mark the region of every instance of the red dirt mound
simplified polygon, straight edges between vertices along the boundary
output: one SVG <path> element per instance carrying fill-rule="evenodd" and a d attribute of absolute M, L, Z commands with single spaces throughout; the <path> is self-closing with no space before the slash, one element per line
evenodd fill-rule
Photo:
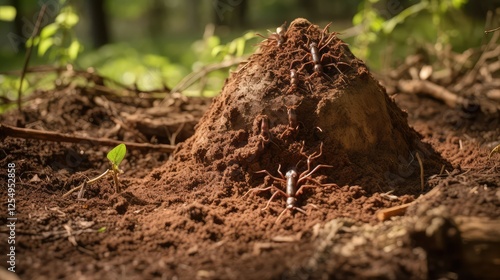
<path fill-rule="evenodd" d="M 405 114 L 387 96 L 384 89 L 371 75 L 363 62 L 353 56 L 347 45 L 326 29 L 322 30 L 303 19 L 293 21 L 287 31 L 271 37 L 263 42 L 260 49 L 227 80 L 223 90 L 198 124 L 194 135 L 178 147 L 173 160 L 160 169 L 153 172 L 146 182 L 164 189 L 169 194 L 184 190 L 190 190 L 203 196 L 203 204 L 231 203 L 237 207 L 244 202 L 243 194 L 253 187 L 276 186 L 273 190 L 285 189 L 278 179 L 263 180 L 262 169 L 277 177 L 291 169 L 306 173 L 308 157 L 312 154 L 310 170 L 319 164 L 331 166 L 320 168 L 302 180 L 321 187 L 300 194 L 297 206 L 305 206 L 309 202 L 319 206 L 322 219 L 343 216 L 358 217 L 367 208 L 371 215 L 373 210 L 365 203 L 387 205 L 370 194 L 392 191 L 399 195 L 421 193 L 419 172 L 413 172 L 418 166 L 417 153 L 424 159 L 427 173 L 438 172 L 443 163 L 429 146 L 420 142 L 419 135 L 408 126 Z M 311 43 L 317 44 L 319 63 L 313 61 L 310 49 Z M 259 207 L 264 206 L 265 200 L 257 200 Z M 359 209 L 348 214 L 344 212 L 350 208 Z M 277 201 L 279 205 L 285 206 L 285 201 Z M 322 71 L 318 71 L 318 65 L 322 65 Z M 292 77 L 291 70 L 296 71 Z"/>

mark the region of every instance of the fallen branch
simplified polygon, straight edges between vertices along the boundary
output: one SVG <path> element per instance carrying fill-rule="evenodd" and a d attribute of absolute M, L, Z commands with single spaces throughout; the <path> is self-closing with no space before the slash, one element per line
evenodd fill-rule
<path fill-rule="evenodd" d="M 398 82 L 398 86 L 400 90 L 406 93 L 417 94 L 426 94 L 430 95 L 435 98 L 444 102 L 448 107 L 455 108 L 464 103 L 464 99 L 443 87 L 426 80 L 402 80 Z"/>
<path fill-rule="evenodd" d="M 128 147 L 126 148 L 141 150 L 156 150 L 162 152 L 172 153 L 176 147 L 172 145 L 126 142 L 119 141 L 111 139 L 79 136 L 73 136 L 55 132 L 13 127 L 8 125 L 0 124 L 0 135 L 17 138 L 34 139 L 58 142 L 81 143 L 89 142 L 94 145 L 115 146 L 123 143 Z"/>

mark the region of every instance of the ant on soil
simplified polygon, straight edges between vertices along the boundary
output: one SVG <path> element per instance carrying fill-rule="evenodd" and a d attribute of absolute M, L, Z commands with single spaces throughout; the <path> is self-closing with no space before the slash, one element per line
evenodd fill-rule
<path fill-rule="evenodd" d="M 299 123 L 297 118 L 296 109 L 300 104 L 296 105 L 290 106 L 286 106 L 287 110 L 288 124 L 287 128 L 283 132 L 280 136 L 281 139 L 283 139 L 285 135 L 289 132 L 293 133 L 295 138 L 299 128 Z"/>
<path fill-rule="evenodd" d="M 323 143 L 321 143 L 319 152 L 314 152 L 308 156 L 303 152 L 304 144 L 299 152 L 307 158 L 307 170 L 299 174 L 296 167 L 293 167 L 287 171 L 285 175 L 281 172 L 281 164 L 279 165 L 277 170 L 281 177 L 282 178 L 276 177 L 266 170 L 261 170 L 254 173 L 263 173 L 268 175 L 275 181 L 285 184 L 286 187 L 284 191 L 273 185 L 269 187 L 261 188 L 253 188 L 243 195 L 243 198 L 251 192 L 260 192 L 270 190 L 276 190 L 268 201 L 266 205 L 262 210 L 264 210 L 268 208 L 272 200 L 279 194 L 286 197 L 286 207 L 279 215 L 275 223 L 279 221 L 283 215 L 288 210 L 295 210 L 304 214 L 307 215 L 306 211 L 296 205 L 297 203 L 297 196 L 301 194 L 305 189 L 320 186 L 324 187 L 337 186 L 336 184 L 323 184 L 312 178 L 311 175 L 321 168 L 331 168 L 334 166 L 328 165 L 318 165 L 311 170 L 311 162 L 322 155 L 322 151 Z M 303 184 L 305 181 L 309 181 L 317 185 Z"/>
<path fill-rule="evenodd" d="M 280 47 L 286 40 L 286 35 L 285 35 L 287 30 L 286 27 L 286 22 L 284 22 L 280 27 L 276 28 L 276 32 L 271 34 L 268 38 L 258 33 L 256 35 L 266 39 L 262 42 L 270 40 L 274 40 L 277 42 L 277 46 Z M 268 30 L 269 34 L 270 33 L 272 32 Z"/>
<path fill-rule="evenodd" d="M 305 90 L 304 88 L 299 86 L 299 72 L 295 69 L 290 69 L 290 86 L 288 90 L 287 90 L 285 94 L 288 94 L 292 92 L 293 91 L 297 91 L 300 87 L 300 89 Z M 313 92 L 311 87 L 308 83 L 309 90 L 311 93 Z M 301 69 L 303 68 L 302 66 Z"/>
<path fill-rule="evenodd" d="M 271 140 L 271 134 L 269 130 L 269 118 L 266 116 L 261 116 L 263 117 L 259 120 L 260 122 L 260 130 L 259 137 L 260 143 L 262 150 Z"/>
<path fill-rule="evenodd" d="M 299 71 L 303 69 L 306 65 L 313 63 L 313 73 L 310 77 L 314 75 L 318 75 L 322 74 L 324 76 L 329 80 L 333 82 L 332 78 L 330 77 L 323 71 L 325 67 L 332 66 L 335 68 L 340 75 L 344 75 L 342 71 L 338 68 L 337 64 L 343 64 L 349 66 L 347 63 L 341 62 L 335 57 L 328 53 L 321 54 L 322 50 L 326 47 L 330 45 L 332 41 L 336 38 L 336 32 L 331 33 L 327 36 L 325 41 L 325 35 L 329 34 L 328 29 L 331 24 L 329 22 L 321 32 L 321 37 L 317 44 L 315 41 L 310 42 L 310 38 L 308 36 L 306 45 L 302 46 L 308 53 L 301 59 L 292 61 L 290 68 L 293 68 L 293 65 L 297 62 L 302 62 L 307 56 L 311 55 L 311 60 L 303 64 L 299 69 Z M 333 61 L 333 63 L 322 65 L 323 59 L 329 56 Z M 312 26 L 311 25 L 306 32 L 307 33 Z"/>
<path fill-rule="evenodd" d="M 253 125 L 254 129 L 254 134 L 255 132 L 258 136 L 258 152 L 262 152 L 264 149 L 270 142 L 279 147 L 276 143 L 272 140 L 273 136 L 270 130 L 270 121 L 268 116 L 266 115 L 260 115 L 255 118 Z"/>

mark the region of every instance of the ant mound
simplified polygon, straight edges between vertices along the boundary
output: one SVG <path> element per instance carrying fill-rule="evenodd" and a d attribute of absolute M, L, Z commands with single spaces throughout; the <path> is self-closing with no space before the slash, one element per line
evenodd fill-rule
<path fill-rule="evenodd" d="M 220 95 L 215 98 L 211 106 L 199 122 L 194 135 L 185 142 L 180 144 L 175 152 L 172 160 L 161 169 L 152 172 L 148 179 L 155 185 L 166 187 L 171 198 L 174 193 L 178 194 L 177 199 L 185 199 L 183 192 L 188 192 L 205 203 L 220 204 L 223 198 L 241 198 L 247 191 L 266 192 L 259 189 L 273 186 L 267 193 L 267 200 L 274 191 L 286 197 L 291 194 L 302 200 L 312 193 L 323 192 L 323 197 L 343 191 L 350 192 L 353 197 L 370 195 L 392 191 L 397 195 L 416 195 L 421 193 L 420 166 L 421 161 L 426 176 L 439 172 L 444 162 L 428 145 L 421 142 L 420 137 L 407 123 L 406 114 L 385 94 L 385 88 L 378 83 L 370 73 L 365 64 L 351 53 L 348 46 L 326 27 L 322 29 L 304 19 L 295 19 L 286 30 L 282 27 L 262 42 L 259 49 L 228 78 Z M 290 180 L 295 190 L 287 193 L 285 187 L 289 170 L 296 170 L 299 181 Z M 319 187 L 314 189 L 295 191 L 303 185 Z M 297 205 L 308 204 L 300 200 Z"/>

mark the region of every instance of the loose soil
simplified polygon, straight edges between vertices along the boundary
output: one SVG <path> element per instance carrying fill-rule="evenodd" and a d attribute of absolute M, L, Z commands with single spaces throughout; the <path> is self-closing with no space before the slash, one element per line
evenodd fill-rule
<path fill-rule="evenodd" d="M 304 20 L 296 20 L 290 26 L 285 43 L 281 46 L 271 39 L 263 43 L 260 49 L 229 78 L 221 94 L 213 100 L 171 95 L 160 110 L 156 98 L 119 97 L 88 87 L 65 86 L 51 92 L 37 92 L 21 114 L 14 111 L 0 116 L 1 123 L 84 136 L 105 137 L 125 141 L 179 144 L 174 154 L 130 150 L 121 166 L 125 173 L 120 176 L 123 192 L 115 195 L 111 177 L 88 187 L 82 200 L 62 195 L 85 180 L 97 176 L 109 167 L 106 158 L 108 147 L 99 147 L 92 143 L 66 144 L 2 136 L 0 159 L 3 174 L 7 174 L 7 163 L 16 163 L 16 271 L 21 279 L 316 279 L 375 278 L 379 279 L 488 278 L 500 277 L 499 272 L 463 257 L 467 248 L 458 237 L 441 246 L 432 246 L 435 235 L 421 235 L 421 224 L 435 217 L 444 217 L 445 237 L 451 237 L 449 228 L 460 229 L 459 216 L 495 220 L 500 217 L 499 154 L 488 159 L 489 150 L 500 143 L 500 114 L 477 112 L 472 116 L 428 98 L 402 94 L 390 99 L 361 61 L 352 56 L 346 46 L 336 38 L 323 50 L 325 65 L 338 61 L 338 67 L 324 67 L 325 75 L 314 74 L 314 65 L 305 63 L 311 59 L 302 48 L 310 37 L 320 40 L 323 31 Z M 311 168 L 321 164 L 332 165 L 315 171 L 308 184 L 317 185 L 299 194 L 297 204 L 307 215 L 294 210 L 287 211 L 276 221 L 286 206 L 284 197 L 276 196 L 267 209 L 262 210 L 273 194 L 269 191 L 255 192 L 249 190 L 271 186 L 285 190 L 283 184 L 257 171 L 266 170 L 276 177 L 294 167 L 301 172 L 307 169 L 307 156 L 321 151 L 321 156 L 312 160 Z M 376 216 L 377 211 L 414 201 L 405 215 L 382 222 Z M 300 69 L 298 87 L 290 88 L 290 66 Z M 425 187 L 421 190 L 420 169 L 417 152 L 423 160 Z M 297 115 L 297 125 L 291 125 L 288 118 L 290 109 Z M 1 197 L 6 198 L 6 176 L 2 175 Z M 0 231 L 1 240 L 6 240 L 9 233 L 4 226 Z M 0 216 L 5 222 L 8 211 L 3 207 Z M 1 242 L 1 252 L 7 252 L 7 242 Z M 492 257 L 492 262 L 500 258 L 497 251 Z M 262 128 L 267 122 L 269 133 Z"/>

